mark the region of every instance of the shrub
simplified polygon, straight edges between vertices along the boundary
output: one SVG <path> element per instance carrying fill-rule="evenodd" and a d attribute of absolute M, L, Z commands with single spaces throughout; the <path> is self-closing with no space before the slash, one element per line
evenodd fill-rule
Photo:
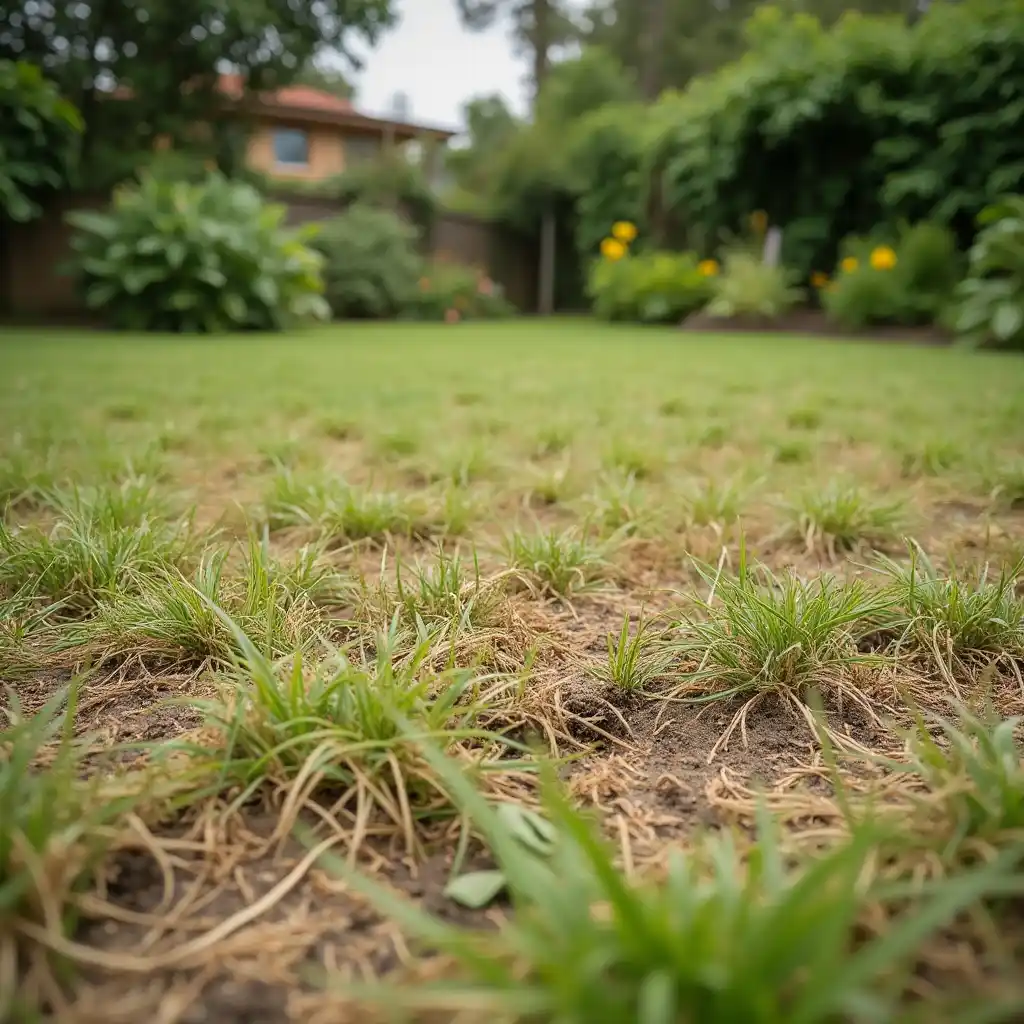
<path fill-rule="evenodd" d="M 203 183 L 172 182 L 146 175 L 139 185 L 118 190 L 111 208 L 104 212 L 80 211 L 69 214 L 69 222 L 79 230 L 72 242 L 78 254 L 77 267 L 89 307 L 103 310 L 116 327 L 134 330 L 197 332 L 281 329 L 307 318 L 324 318 L 329 312 L 321 294 L 320 256 L 304 244 L 317 230 L 312 225 L 290 231 L 283 226 L 285 207 L 264 204 L 256 189 L 212 173 Z"/>
<path fill-rule="evenodd" d="M 325 296 L 335 318 L 376 318 L 396 316 L 415 299 L 418 282 L 422 274 L 422 261 L 415 249 L 417 232 L 393 212 L 359 203 L 323 225 L 313 244 L 324 257 Z"/>
<path fill-rule="evenodd" d="M 82 124 L 77 110 L 59 95 L 57 88 L 45 78 L 40 68 L 30 63 L 0 60 L 0 211 L 15 221 L 29 221 L 41 213 L 37 199 L 42 191 L 59 189 L 65 182 Z"/>
<path fill-rule="evenodd" d="M 784 266 L 765 263 L 758 253 L 741 248 L 726 252 L 720 272 L 711 260 L 704 262 L 711 282 L 712 296 L 706 311 L 715 318 L 753 318 L 761 320 L 775 320 L 791 309 L 803 297 L 803 290 L 794 286 L 794 273 Z"/>
<path fill-rule="evenodd" d="M 588 284 L 588 292 L 593 301 L 595 314 L 603 319 L 640 321 L 647 323 L 677 322 L 702 307 L 709 298 L 711 289 L 709 279 L 700 271 L 697 259 L 692 253 L 653 252 L 614 259 L 602 258 L 593 264 Z"/>
<path fill-rule="evenodd" d="M 958 279 L 958 257 L 954 236 L 945 226 L 926 221 L 903 229 L 894 247 L 875 243 L 872 239 L 852 237 L 843 242 L 841 262 L 833 279 L 822 291 L 822 303 L 831 319 L 848 328 L 856 329 L 873 324 L 915 325 L 935 322 L 940 318 Z"/>
<path fill-rule="evenodd" d="M 968 277 L 959 286 L 954 324 L 958 333 L 964 340 L 976 344 L 993 344 L 1005 347 L 1024 348 L 1024 196 L 1011 196 L 986 209 L 979 217 L 980 232 L 970 252 Z"/>
<path fill-rule="evenodd" d="M 405 314 L 415 319 L 458 321 L 464 319 L 494 319 L 512 315 L 515 309 L 504 296 L 501 286 L 475 268 L 442 260 L 436 260 L 425 267 L 418 289 Z"/>
<path fill-rule="evenodd" d="M 1012 131 L 1024 94 L 1024 16 L 1019 5 L 1000 0 L 971 0 L 961 3 L 932 3 L 918 19 L 843 16 L 827 29 L 803 12 L 790 15 L 764 4 L 745 27 L 748 54 L 712 74 L 693 79 L 682 94 L 662 101 L 676 110 L 652 156 L 665 171 L 660 181 L 666 204 L 711 237 L 736 225 L 745 210 L 764 209 L 785 228 L 783 260 L 803 274 L 833 264 L 841 238 L 881 223 L 932 218 L 952 226 L 962 247 L 972 239 L 973 217 L 1005 191 L 1016 188 L 1024 169 L 1024 134 Z"/>

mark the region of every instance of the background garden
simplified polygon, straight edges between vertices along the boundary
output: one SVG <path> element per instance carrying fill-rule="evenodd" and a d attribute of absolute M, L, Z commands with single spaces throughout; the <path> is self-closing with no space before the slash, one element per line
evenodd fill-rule
<path fill-rule="evenodd" d="M 79 216 L 78 267 L 83 294 L 110 324 L 141 329 L 202 330 L 273 328 L 312 318 L 395 317 L 457 320 L 510 314 L 490 267 L 460 265 L 429 251 L 431 227 L 441 209 L 469 211 L 516 235 L 539 253 L 540 307 L 592 310 L 603 318 L 675 323 L 705 309 L 712 320 L 778 325 L 796 307 L 822 308 L 826 322 L 846 331 L 872 326 L 932 325 L 975 342 L 1019 346 L 1024 328 L 1021 300 L 1021 203 L 1015 196 L 1024 168 L 1024 143 L 1017 129 L 1024 106 L 1024 18 L 1019 4 L 988 0 L 933 4 L 917 17 L 822 8 L 823 19 L 770 6 L 717 13 L 674 37 L 672 20 L 684 12 L 660 0 L 661 40 L 622 10 L 609 28 L 606 5 L 570 17 L 552 4 L 541 34 L 529 4 L 513 5 L 522 39 L 535 57 L 536 98 L 531 118 L 519 122 L 496 96 L 469 103 L 465 139 L 445 155 L 447 186 L 430 188 L 421 166 L 397 150 L 305 191 L 335 198 L 344 212 L 323 224 L 290 232 L 266 196 L 275 189 L 241 164 L 239 124 L 209 121 L 209 95 L 200 86 L 182 95 L 177 83 L 217 61 L 200 47 L 170 86 L 163 73 L 146 78 L 121 50 L 111 69 L 138 83 L 111 126 L 111 102 L 66 88 L 78 66 L 65 62 L 45 78 L 26 50 L 49 54 L 46 33 L 10 31 L 0 93 L 8 159 L 0 191 L 8 218 L 30 220 L 57 188 L 118 185 L 109 214 Z M 250 67 L 252 89 L 295 77 L 298 64 L 325 42 L 317 25 L 296 24 L 295 53 Z M 60 27 L 89 37 L 119 29 L 85 20 Z M 781 229 L 779 258 L 764 261 L 765 237 Z M 147 142 L 158 135 L 175 139 L 173 152 L 154 155 Z M 373 34 L 387 23 L 371 4 L 363 28 Z M 120 132 L 121 116 L 139 119 L 134 132 Z M 611 233 L 616 223 L 629 245 L 621 251 Z M 558 60 L 570 39 L 580 52 Z"/>

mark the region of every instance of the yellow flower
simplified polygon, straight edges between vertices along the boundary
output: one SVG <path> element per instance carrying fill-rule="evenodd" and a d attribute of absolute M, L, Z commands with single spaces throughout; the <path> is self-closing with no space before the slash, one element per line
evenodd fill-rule
<path fill-rule="evenodd" d="M 717 261 L 713 259 L 705 259 L 699 263 L 697 269 L 701 275 L 708 277 L 717 275 L 719 271 L 719 265 Z"/>
<path fill-rule="evenodd" d="M 829 279 L 828 275 L 821 271 L 815 271 L 810 278 L 812 286 L 817 289 L 824 289 L 829 283 Z"/>
<path fill-rule="evenodd" d="M 879 246 L 874 249 L 870 256 L 870 262 L 873 269 L 880 270 L 889 270 L 896 266 L 897 260 L 896 254 L 893 249 L 887 246 Z"/>
<path fill-rule="evenodd" d="M 633 223 L 626 221 L 619 221 L 614 224 L 612 228 L 612 237 L 625 245 L 628 245 L 637 238 L 637 228 Z"/>
<path fill-rule="evenodd" d="M 763 210 L 753 211 L 750 217 L 750 222 L 752 230 L 758 234 L 764 234 L 767 229 L 769 221 L 767 213 Z"/>
<path fill-rule="evenodd" d="M 627 248 L 625 244 L 616 238 L 612 237 L 606 237 L 601 244 L 601 252 L 604 257 L 611 261 L 616 261 L 622 259 L 626 254 Z"/>
<path fill-rule="evenodd" d="M 843 272 L 848 273 L 853 273 L 859 268 L 859 262 L 856 257 L 849 256 L 842 259 L 840 266 Z"/>

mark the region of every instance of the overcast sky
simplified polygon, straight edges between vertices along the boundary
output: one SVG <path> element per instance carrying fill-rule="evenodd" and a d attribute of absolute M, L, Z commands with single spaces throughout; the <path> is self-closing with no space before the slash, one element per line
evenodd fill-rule
<path fill-rule="evenodd" d="M 395 92 L 407 93 L 410 105 L 409 119 L 431 126 L 461 128 L 461 111 L 465 102 L 476 95 L 500 93 L 519 111 L 523 111 L 526 98 L 526 62 L 515 57 L 507 23 L 499 24 L 487 32 L 470 33 L 463 28 L 458 19 L 455 0 L 398 0 L 400 23 L 385 36 L 376 49 L 366 55 L 365 70 L 356 77 L 356 108 L 368 114 L 387 115 Z"/>

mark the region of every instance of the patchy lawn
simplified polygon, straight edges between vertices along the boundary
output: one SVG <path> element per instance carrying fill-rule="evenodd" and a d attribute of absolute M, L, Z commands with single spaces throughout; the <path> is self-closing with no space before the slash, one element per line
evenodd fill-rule
<path fill-rule="evenodd" d="M 0 777 L 0 993 L 17 990 L 13 1019 L 214 1022 L 371 1020 L 369 1006 L 403 997 L 414 1020 L 686 1021 L 868 1020 L 868 994 L 890 1010 L 946 1020 L 980 999 L 1010 1021 L 1022 1006 L 1024 765 L 1013 717 L 1024 709 L 1024 359 L 961 351 L 536 321 L 464 326 L 350 325 L 302 335 L 204 340 L 14 331 L 0 340 L 0 677 L 8 684 Z M 413 987 L 428 978 L 450 979 L 444 996 Z M 463 928 L 484 929 L 474 955 L 462 940 Z M 386 975 L 386 989 L 350 987 Z"/>

